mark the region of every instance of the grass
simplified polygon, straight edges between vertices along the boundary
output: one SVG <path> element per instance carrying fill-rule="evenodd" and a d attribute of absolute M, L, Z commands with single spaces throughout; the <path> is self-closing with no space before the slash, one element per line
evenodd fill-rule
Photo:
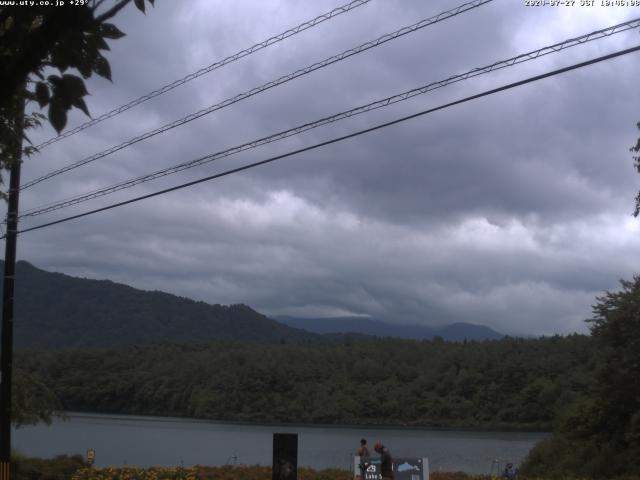
<path fill-rule="evenodd" d="M 11 480 L 271 480 L 272 471 L 270 466 L 224 466 L 212 467 L 208 466 L 178 467 L 151 467 L 147 468 L 119 467 L 93 468 L 87 465 L 82 456 L 78 455 L 71 456 L 63 455 L 50 459 L 29 458 L 15 453 L 12 458 L 13 464 Z M 353 473 L 347 470 L 333 469 L 314 470 L 307 468 L 299 468 L 297 480 L 353 480 Z M 430 480 L 496 480 L 500 477 L 485 475 L 472 475 L 461 472 L 430 472 Z M 540 478 L 518 477 L 519 480 L 545 480 Z"/>
<path fill-rule="evenodd" d="M 215 467 L 195 466 L 186 468 L 167 468 L 153 467 L 145 469 L 130 467 L 115 468 L 111 467 L 99 469 L 85 468 L 79 470 L 73 475 L 72 480 L 271 480 L 272 470 L 267 466 L 227 466 Z M 347 470 L 332 469 L 314 470 L 306 468 L 299 468 L 297 480 L 353 480 L 353 473 Z M 496 477 L 484 475 L 470 475 L 463 473 L 453 473 L 435 472 L 430 474 L 430 480 L 489 480 Z"/>

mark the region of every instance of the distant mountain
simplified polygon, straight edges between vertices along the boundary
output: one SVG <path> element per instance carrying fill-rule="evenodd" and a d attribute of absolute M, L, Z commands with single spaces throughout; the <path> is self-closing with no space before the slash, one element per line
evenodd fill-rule
<path fill-rule="evenodd" d="M 467 323 L 456 323 L 439 327 L 433 327 L 422 325 L 414 325 L 394 324 L 364 317 L 305 318 L 295 318 L 286 316 L 274 317 L 279 321 L 293 327 L 320 334 L 341 333 L 354 333 L 384 337 L 395 337 L 405 339 L 431 339 L 435 336 L 439 336 L 446 340 L 451 341 L 475 340 L 479 341 L 483 340 L 500 339 L 503 335 L 485 326 Z"/>
<path fill-rule="evenodd" d="M 19 261 L 16 267 L 14 342 L 17 348 L 50 349 L 74 346 L 102 346 L 151 343 L 156 342 L 204 342 L 217 339 L 245 341 L 294 343 L 324 341 L 321 336 L 288 326 L 268 318 L 245 305 L 212 305 L 157 291 L 144 291 L 106 280 L 92 280 L 44 271 L 24 261 Z M 4 262 L 0 261 L 0 268 L 4 268 Z"/>
<path fill-rule="evenodd" d="M 437 334 L 446 340 L 455 341 L 462 341 L 466 338 L 468 340 L 490 340 L 503 338 L 505 335 L 498 332 L 486 326 L 482 325 L 461 322 L 457 322 L 436 329 Z"/>

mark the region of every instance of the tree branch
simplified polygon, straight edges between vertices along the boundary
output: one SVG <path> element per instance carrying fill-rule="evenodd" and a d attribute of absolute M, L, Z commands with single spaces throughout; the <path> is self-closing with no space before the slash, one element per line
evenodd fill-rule
<path fill-rule="evenodd" d="M 94 3 L 93 8 L 94 12 L 100 7 L 105 0 L 94 0 Z"/>

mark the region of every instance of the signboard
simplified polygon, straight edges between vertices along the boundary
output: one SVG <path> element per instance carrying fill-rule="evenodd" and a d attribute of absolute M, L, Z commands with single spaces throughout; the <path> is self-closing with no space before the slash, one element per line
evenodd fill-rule
<path fill-rule="evenodd" d="M 393 459 L 392 466 L 395 480 L 429 480 L 429 471 L 428 458 L 409 458 L 401 457 Z M 380 480 L 382 477 L 380 471 L 380 459 L 375 457 L 366 459 L 361 466 L 361 457 L 355 455 L 354 460 L 354 475 L 357 480 Z"/>
<path fill-rule="evenodd" d="M 297 476 L 298 435 L 294 433 L 273 433 L 273 452 L 272 475 L 272 480 L 296 480 Z"/>
<path fill-rule="evenodd" d="M 88 449 L 86 453 L 87 463 L 87 464 L 92 465 L 94 464 L 95 460 L 95 450 L 93 449 Z"/>
<path fill-rule="evenodd" d="M 394 480 L 424 480 L 428 479 L 428 461 L 425 462 L 426 459 L 420 458 L 399 458 L 393 460 Z M 427 475 L 424 474 L 425 470 L 424 467 L 426 462 L 427 468 Z"/>
<path fill-rule="evenodd" d="M 360 469 L 361 477 L 364 480 L 381 480 L 380 467 L 380 463 L 370 463 L 366 462 Z"/>

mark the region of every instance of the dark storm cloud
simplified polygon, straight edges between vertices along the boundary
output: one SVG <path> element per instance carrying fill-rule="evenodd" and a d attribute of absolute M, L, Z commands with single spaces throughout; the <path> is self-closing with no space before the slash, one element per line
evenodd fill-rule
<path fill-rule="evenodd" d="M 485 323 L 504 332 L 534 334 L 582 330 L 595 295 L 638 270 L 637 224 L 628 217 L 637 185 L 628 151 L 636 133 L 638 92 L 633 83 L 638 74 L 637 57 L 628 57 L 468 103 L 371 134 L 210 183 L 51 228 L 22 235 L 19 255 L 41 267 L 96 278 L 108 278 L 148 289 L 159 289 L 215 303 L 246 303 L 269 314 L 322 315 L 364 314 L 393 321 L 436 323 L 459 321 Z M 632 13 L 623 9 L 530 9 L 519 2 L 497 1 L 281 86 L 23 192 L 22 206 L 27 208 L 100 187 L 228 147 L 622 21 Z M 90 81 L 91 111 L 96 115 L 336 6 L 334 2 L 294 2 L 161 2 L 144 17 L 132 8 L 117 21 L 128 36 L 114 43 L 110 56 L 115 82 Z M 393 30 L 453 7 L 451 2 L 374 2 L 200 79 L 49 148 L 24 167 L 27 180 Z M 23 222 L 25 226 L 144 193 L 328 139 L 633 44 L 638 32 L 630 32 L 442 89 L 392 107 L 309 132 L 298 137 L 141 186 L 92 203 Z M 44 140 L 52 133 L 45 129 L 33 136 Z M 85 121 L 75 113 L 72 125 Z"/>

